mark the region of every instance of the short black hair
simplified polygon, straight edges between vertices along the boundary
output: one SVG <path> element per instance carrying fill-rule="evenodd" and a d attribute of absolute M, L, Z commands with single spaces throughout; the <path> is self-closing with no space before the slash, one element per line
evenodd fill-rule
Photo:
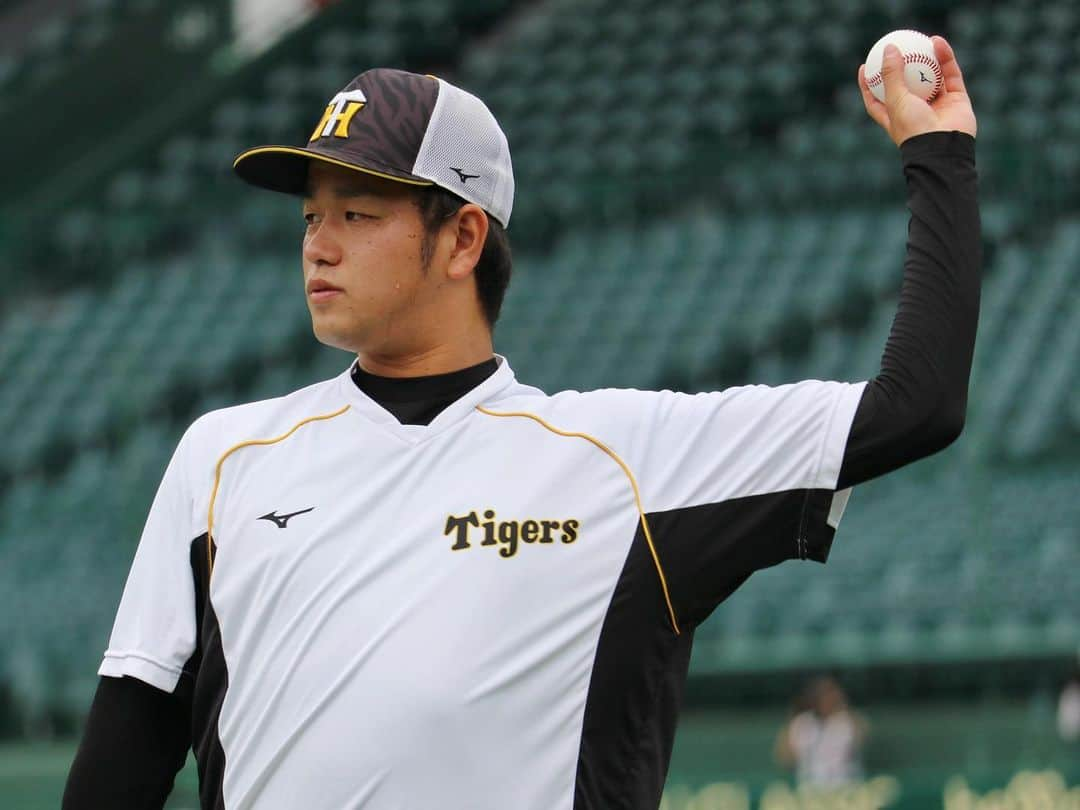
<path fill-rule="evenodd" d="M 509 284 L 512 271 L 512 255 L 507 234 L 502 225 L 488 215 L 489 229 L 482 252 L 474 270 L 478 295 L 487 324 L 493 328 L 499 316 L 506 290 Z M 454 214 L 466 203 L 464 199 L 438 186 L 415 190 L 415 199 L 421 215 L 425 232 L 421 248 L 422 260 L 425 266 L 430 261 L 435 237 L 445 220 Z"/>

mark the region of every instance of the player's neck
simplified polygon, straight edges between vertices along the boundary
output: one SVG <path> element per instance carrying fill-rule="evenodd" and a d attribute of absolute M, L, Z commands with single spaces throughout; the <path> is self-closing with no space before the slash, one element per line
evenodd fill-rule
<path fill-rule="evenodd" d="M 458 340 L 408 352 L 394 353 L 359 352 L 357 356 L 362 369 L 370 374 L 386 377 L 418 377 L 445 374 L 474 366 L 492 358 L 494 353 L 490 334 L 465 341 Z"/>

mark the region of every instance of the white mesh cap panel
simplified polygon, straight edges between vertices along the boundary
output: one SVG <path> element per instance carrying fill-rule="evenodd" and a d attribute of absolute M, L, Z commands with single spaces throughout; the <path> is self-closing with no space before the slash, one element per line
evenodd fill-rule
<path fill-rule="evenodd" d="M 479 98 L 439 79 L 439 90 L 434 109 L 412 173 L 427 179 L 482 207 L 505 227 L 509 221 L 513 204 L 514 182 L 508 142 L 492 113 Z"/>

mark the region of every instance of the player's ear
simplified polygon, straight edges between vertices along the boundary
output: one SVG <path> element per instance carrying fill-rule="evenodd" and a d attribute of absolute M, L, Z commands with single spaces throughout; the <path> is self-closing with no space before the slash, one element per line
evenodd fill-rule
<path fill-rule="evenodd" d="M 455 280 L 465 278 L 472 273 L 481 256 L 488 232 L 488 220 L 486 212 L 476 204 L 466 203 L 450 219 L 446 226 L 454 238 L 447 273 L 450 278 Z"/>

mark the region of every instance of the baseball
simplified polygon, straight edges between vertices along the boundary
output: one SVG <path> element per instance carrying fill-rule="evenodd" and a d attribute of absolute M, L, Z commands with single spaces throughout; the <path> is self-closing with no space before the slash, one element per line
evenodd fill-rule
<path fill-rule="evenodd" d="M 892 43 L 899 49 L 905 60 L 905 80 L 910 91 L 926 101 L 932 100 L 942 89 L 943 78 L 930 37 L 918 31 L 904 29 L 891 32 L 880 38 L 869 51 L 865 61 L 865 77 L 870 90 L 878 100 L 885 102 L 884 80 L 881 73 L 885 46 Z"/>

